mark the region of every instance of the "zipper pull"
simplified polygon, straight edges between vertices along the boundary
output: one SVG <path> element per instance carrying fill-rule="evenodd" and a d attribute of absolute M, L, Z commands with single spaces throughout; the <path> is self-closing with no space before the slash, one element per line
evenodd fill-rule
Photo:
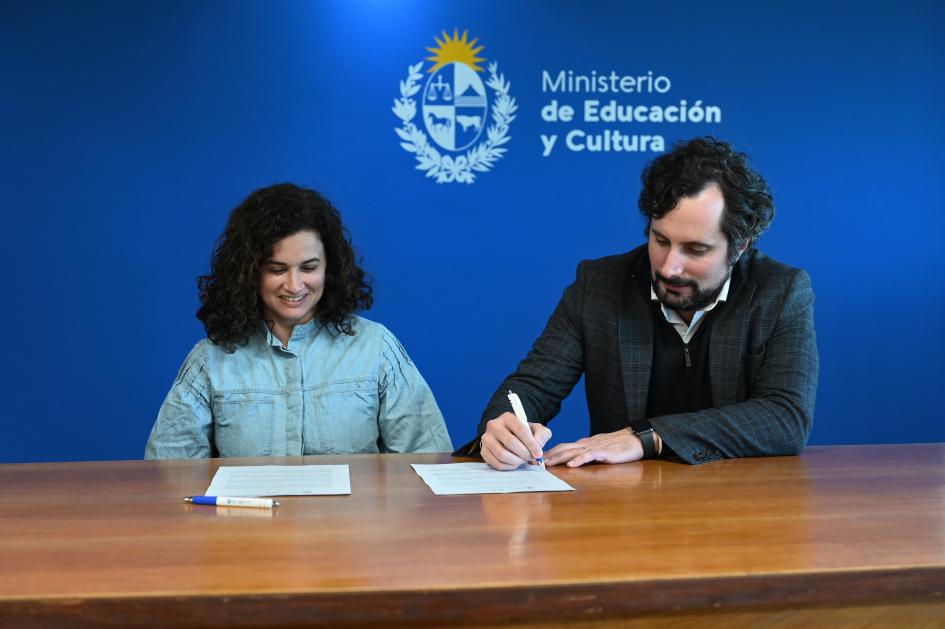
<path fill-rule="evenodd" d="M 683 348 L 684 348 L 685 362 L 685 366 L 687 367 L 691 367 L 692 365 L 690 354 L 688 348 L 688 344 L 684 343 Z"/>

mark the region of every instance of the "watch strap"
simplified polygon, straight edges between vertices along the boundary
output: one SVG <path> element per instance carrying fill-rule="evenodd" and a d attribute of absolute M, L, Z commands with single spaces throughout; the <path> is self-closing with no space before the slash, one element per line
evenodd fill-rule
<path fill-rule="evenodd" d="M 655 438 L 654 432 L 652 428 L 647 428 L 649 429 L 633 433 L 640 439 L 643 449 L 643 458 L 646 459 L 657 457 Z"/>
<path fill-rule="evenodd" d="M 630 422 L 630 427 L 633 433 L 640 439 L 642 446 L 644 459 L 653 458 L 657 457 L 656 440 L 653 428 L 648 418 L 640 418 Z"/>

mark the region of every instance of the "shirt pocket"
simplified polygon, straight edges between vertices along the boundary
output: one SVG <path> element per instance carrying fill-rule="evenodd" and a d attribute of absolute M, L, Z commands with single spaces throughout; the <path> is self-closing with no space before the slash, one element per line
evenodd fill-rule
<path fill-rule="evenodd" d="M 379 403 L 376 379 L 359 379 L 350 381 L 327 384 L 312 391 L 315 429 L 319 450 L 324 453 L 378 453 L 379 430 L 378 425 Z"/>
<path fill-rule="evenodd" d="M 255 394 L 225 394 L 215 397 L 212 402 L 212 407 L 214 426 L 214 441 L 220 457 L 251 456 L 268 456 L 272 454 L 273 432 L 274 402 L 270 396 Z"/>

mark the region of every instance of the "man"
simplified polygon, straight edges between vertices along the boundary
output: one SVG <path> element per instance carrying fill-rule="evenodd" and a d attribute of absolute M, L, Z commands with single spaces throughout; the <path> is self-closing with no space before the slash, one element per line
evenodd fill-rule
<path fill-rule="evenodd" d="M 483 414 L 477 438 L 459 452 L 472 455 L 477 449 L 491 467 L 506 471 L 543 456 L 547 465 L 565 464 L 574 467 L 592 462 L 619 463 L 673 454 L 690 464 L 736 457 L 798 454 L 805 444 L 812 424 L 818 369 L 812 307 L 814 298 L 808 273 L 774 261 L 753 247 L 774 216 L 773 200 L 765 180 L 747 165 L 747 156 L 721 141 L 706 137 L 679 144 L 644 168 L 639 206 L 646 221 L 646 244 L 624 254 L 579 263 L 575 282 L 568 287 L 533 349 L 496 391 Z M 546 425 L 584 373 L 592 436 L 542 451 L 551 434 Z M 511 411 L 507 391 L 518 393 L 530 422 L 526 427 Z"/>

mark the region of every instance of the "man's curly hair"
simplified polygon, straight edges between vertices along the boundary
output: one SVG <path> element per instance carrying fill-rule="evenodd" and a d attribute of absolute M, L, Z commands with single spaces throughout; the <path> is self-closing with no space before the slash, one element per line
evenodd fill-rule
<path fill-rule="evenodd" d="M 354 336 L 350 318 L 355 311 L 369 309 L 373 302 L 370 278 L 359 265 L 347 230 L 343 225 L 338 211 L 316 191 L 285 183 L 257 190 L 231 212 L 225 231 L 216 242 L 211 259 L 210 274 L 197 277 L 201 306 L 195 316 L 204 323 L 209 340 L 231 353 L 240 345 L 245 345 L 264 317 L 259 296 L 259 275 L 262 265 L 271 258 L 274 244 L 301 231 L 316 231 L 324 247 L 327 259 L 324 293 L 317 304 L 317 315 L 327 324 L 331 324 L 338 332 Z"/>
<path fill-rule="evenodd" d="M 750 167 L 745 153 L 735 151 L 729 143 L 709 137 L 676 143 L 670 152 L 660 156 L 648 164 L 641 175 L 642 188 L 639 199 L 639 208 L 646 221 L 644 233 L 648 236 L 652 220 L 660 218 L 673 209 L 681 198 L 697 195 L 712 183 L 718 184 L 724 197 L 724 210 L 720 227 L 729 242 L 729 263 L 734 264 L 743 245 L 752 246 L 772 222 L 775 211 L 772 194 L 764 178 Z"/>

